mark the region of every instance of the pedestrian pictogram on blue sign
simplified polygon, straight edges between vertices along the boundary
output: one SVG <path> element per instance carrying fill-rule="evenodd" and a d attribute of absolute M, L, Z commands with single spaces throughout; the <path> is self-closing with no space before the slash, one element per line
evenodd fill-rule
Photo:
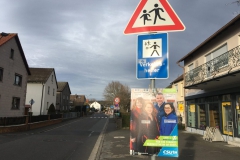
<path fill-rule="evenodd" d="M 168 39 L 168 34 L 166 33 L 162 33 L 158 34 L 138 35 L 137 59 L 137 78 L 140 79 L 167 79 L 169 74 L 168 69 L 168 42 L 167 37 Z"/>

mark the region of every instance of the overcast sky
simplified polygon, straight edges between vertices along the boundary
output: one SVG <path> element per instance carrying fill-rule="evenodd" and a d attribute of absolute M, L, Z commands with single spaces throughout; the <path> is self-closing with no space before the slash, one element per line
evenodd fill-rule
<path fill-rule="evenodd" d="M 0 32 L 13 33 L 18 33 L 19 38 L 27 60 L 29 67 L 50 68 L 55 68 L 57 81 L 66 81 L 70 84 L 71 93 L 85 95 L 90 99 L 94 98 L 98 100 L 103 99 L 103 92 L 105 87 L 112 81 L 119 81 L 123 84 L 127 85 L 131 88 L 148 88 L 150 83 L 150 79 L 142 79 L 140 80 L 136 78 L 136 60 L 137 34 L 126 35 L 122 34 L 140 1 L 138 0 L 1 0 L 0 3 L 1 8 L 0 13 L 1 28 Z M 155 85 L 158 89 L 166 87 L 174 80 L 184 72 L 176 63 L 180 59 L 196 47 L 237 15 L 240 13 L 240 7 L 237 3 L 229 4 L 238 0 L 170 0 L 168 1 L 183 23 L 186 27 L 185 31 L 179 32 L 169 32 L 168 36 L 169 40 L 169 78 L 164 80 L 156 78 Z"/>

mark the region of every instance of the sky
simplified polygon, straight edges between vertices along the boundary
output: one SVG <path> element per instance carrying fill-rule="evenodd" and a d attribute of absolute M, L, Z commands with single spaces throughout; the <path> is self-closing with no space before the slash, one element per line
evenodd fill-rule
<path fill-rule="evenodd" d="M 69 82 L 71 94 L 85 95 L 89 99 L 104 100 L 103 93 L 106 86 L 113 81 L 117 81 L 132 88 L 149 88 L 150 83 L 150 79 L 136 79 L 137 36 L 144 34 L 142 33 L 124 35 L 124 31 L 135 10 L 141 0 L 40 0 L 1 0 L 0 3 L 1 8 L 0 13 L 0 32 L 13 33 L 17 33 L 19 37 L 29 67 L 42 68 L 54 68 L 58 82 Z M 185 26 L 185 31 L 168 32 L 169 64 L 169 77 L 166 79 L 155 79 L 155 88 L 165 88 L 179 76 L 183 73 L 183 69 L 178 66 L 176 62 L 186 55 L 223 26 L 240 13 L 240 5 L 234 2 L 238 0 L 167 0 L 182 22 Z"/>

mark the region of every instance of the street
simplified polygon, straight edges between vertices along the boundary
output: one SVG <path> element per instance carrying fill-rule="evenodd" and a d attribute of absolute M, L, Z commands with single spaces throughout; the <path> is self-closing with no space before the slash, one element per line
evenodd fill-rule
<path fill-rule="evenodd" d="M 3 134 L 0 135 L 0 151 L 1 159 L 6 160 L 16 160 L 14 159 L 23 160 L 62 160 L 87 160 L 89 157 L 100 134 L 107 120 L 107 116 L 101 113 L 95 113 L 94 115 L 86 117 L 76 119 L 68 120 L 58 124 L 50 126 L 24 132 L 13 133 Z"/>

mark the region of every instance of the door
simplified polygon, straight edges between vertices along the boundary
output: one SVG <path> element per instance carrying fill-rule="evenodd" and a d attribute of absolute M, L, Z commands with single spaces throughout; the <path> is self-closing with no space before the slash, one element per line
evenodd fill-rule
<path fill-rule="evenodd" d="M 240 110 L 238 110 L 240 109 L 236 110 L 237 116 L 237 120 L 236 118 L 238 131 L 237 134 L 239 138 L 240 136 Z"/>
<path fill-rule="evenodd" d="M 231 106 L 231 102 L 222 102 L 222 119 L 223 123 L 222 121 L 223 127 L 223 133 L 229 135 L 233 135 L 233 116 Z"/>
<path fill-rule="evenodd" d="M 240 95 L 237 95 L 236 100 L 236 122 L 237 136 L 240 137 L 240 105 L 239 107 L 240 103 Z"/>

